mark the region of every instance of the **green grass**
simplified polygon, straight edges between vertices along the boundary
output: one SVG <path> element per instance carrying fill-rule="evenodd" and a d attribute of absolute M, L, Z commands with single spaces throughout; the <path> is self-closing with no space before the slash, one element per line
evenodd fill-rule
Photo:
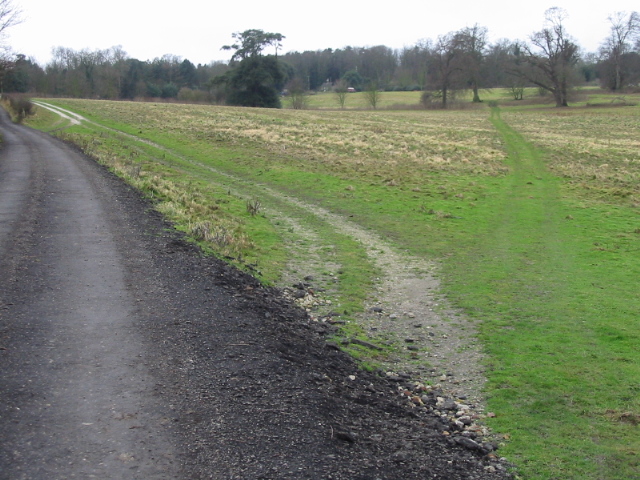
<path fill-rule="evenodd" d="M 640 272 L 637 238 L 629 238 L 623 254 L 619 233 L 631 233 L 638 220 L 637 212 L 617 207 L 615 222 L 607 213 L 613 208 L 577 208 L 575 202 L 561 198 L 561 183 L 547 172 L 541 154 L 496 115 L 493 120 L 509 148 L 512 173 L 505 181 L 491 213 L 477 222 L 477 229 L 467 247 L 452 256 L 446 270 L 451 296 L 457 303 L 482 320 L 482 338 L 490 356 L 489 409 L 500 413 L 490 423 L 494 429 L 510 438 L 501 452 L 519 465 L 525 478 L 604 478 L 617 479 L 636 478 L 639 472 L 636 457 L 640 448 L 636 425 L 615 420 L 624 412 L 637 419 L 639 410 L 640 371 L 636 349 L 640 305 L 633 280 Z M 610 247 L 603 251 L 595 245 L 598 238 Z"/>
<path fill-rule="evenodd" d="M 233 226 L 240 239 L 246 238 L 242 255 L 270 281 L 276 281 L 285 264 L 287 242 L 296 242 L 296 232 L 278 225 L 271 214 L 253 217 L 246 213 L 246 199 L 260 196 L 264 204 L 295 218 L 316 234 L 319 245 L 339 266 L 340 309 L 358 312 L 376 274 L 361 245 L 314 215 L 275 196 L 269 197 L 260 185 L 344 215 L 412 254 L 440 261 L 446 296 L 472 318 L 480 320 L 481 339 L 488 356 L 488 408 L 497 414 L 489 425 L 505 439 L 500 453 L 516 463 L 523 479 L 640 479 L 638 424 L 640 420 L 640 355 L 638 351 L 640 304 L 636 283 L 640 272 L 639 107 L 554 109 L 547 106 L 503 101 L 500 110 L 483 107 L 455 112 L 393 111 L 330 111 L 329 103 L 317 104 L 328 111 L 275 111 L 77 101 L 59 102 L 102 123 L 162 144 L 167 151 L 124 140 L 122 136 L 102 130 L 73 127 L 73 138 L 99 157 L 120 157 L 124 174 L 141 162 L 142 174 L 131 182 L 160 178 L 158 187 L 140 186 L 168 201 L 182 190 L 199 199 L 192 210 Z M 597 91 L 582 104 L 606 103 L 608 97 Z M 370 353 L 356 348 L 351 352 L 366 364 L 374 361 Z M 357 325 L 349 323 L 345 331 L 348 336 L 365 336 Z M 331 103 L 330 93 L 313 99 Z M 42 128 L 51 121 L 36 118 Z M 485 95 L 502 98 L 504 91 Z"/>
<path fill-rule="evenodd" d="M 530 104 L 539 105 L 544 102 L 551 103 L 553 99 L 549 96 L 541 97 L 538 89 L 529 87 L 524 89 L 522 101 L 514 101 L 511 91 L 505 88 L 484 89 L 479 92 L 481 100 L 485 102 L 492 102 Z M 420 105 L 422 91 L 381 91 L 380 96 L 380 101 L 377 108 L 381 110 L 416 108 Z M 307 101 L 307 107 L 311 109 L 341 109 L 335 92 L 319 92 L 308 96 Z M 363 92 L 356 92 L 347 94 L 344 109 L 348 110 L 359 109 L 372 109 Z M 458 108 L 469 109 L 482 108 L 482 105 L 469 104 L 473 94 L 469 91 L 458 92 L 451 102 Z M 589 101 L 593 104 L 620 102 L 620 96 L 613 97 L 609 94 L 600 94 L 599 89 L 595 94 L 591 94 Z M 575 98 L 584 104 L 587 100 L 584 95 L 592 89 L 582 88 L 577 93 Z M 283 102 L 283 108 L 290 108 L 290 102 L 285 98 Z"/>

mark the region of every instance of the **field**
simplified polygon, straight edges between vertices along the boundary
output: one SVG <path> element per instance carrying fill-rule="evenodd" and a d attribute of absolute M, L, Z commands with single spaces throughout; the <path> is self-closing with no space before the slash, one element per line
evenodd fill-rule
<path fill-rule="evenodd" d="M 486 411 L 496 414 L 484 420 L 502 442 L 499 452 L 515 464 L 522 479 L 640 479 L 640 354 L 638 350 L 640 301 L 637 284 L 640 264 L 640 110 L 631 95 L 622 101 L 597 92 L 583 92 L 578 106 L 559 110 L 529 99 L 521 107 L 509 102 L 445 111 L 390 108 L 401 103 L 414 104 L 420 95 L 414 92 L 390 94 L 377 111 L 356 107 L 339 110 L 328 93 L 310 99 L 310 110 L 264 110 L 206 106 L 73 100 L 46 100 L 90 119 L 75 127 L 43 107 L 31 124 L 74 142 L 154 199 L 158 208 L 204 248 L 248 270 L 269 284 L 284 285 L 312 276 L 322 287 L 318 308 L 338 311 L 345 320 L 342 335 L 368 340 L 382 349 L 347 347 L 368 369 L 400 357 L 397 345 L 374 333 L 364 321 L 371 296 L 392 276 L 416 267 L 436 277 L 440 309 L 454 309 L 467 323 L 484 354 Z M 435 345 L 409 358 L 414 364 L 435 362 Z M 454 352 L 463 360 L 473 341 Z M 504 92 L 490 92 L 487 99 L 506 99 Z"/>

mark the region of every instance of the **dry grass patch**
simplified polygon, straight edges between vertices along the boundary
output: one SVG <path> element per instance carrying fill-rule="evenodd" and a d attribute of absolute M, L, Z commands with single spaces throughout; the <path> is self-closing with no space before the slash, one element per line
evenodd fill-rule
<path fill-rule="evenodd" d="M 541 112 L 503 112 L 503 116 L 508 123 L 538 146 L 548 151 L 549 167 L 555 174 L 569 180 L 572 184 L 581 186 L 589 190 L 598 190 L 624 197 L 638 198 L 640 194 L 640 107 L 629 107 L 624 109 L 599 109 L 591 110 L 581 109 Z"/>
<path fill-rule="evenodd" d="M 398 112 L 272 110 L 266 111 L 258 109 L 167 104 L 144 104 L 119 102 L 78 100 L 67 102 L 114 121 L 135 125 L 143 137 L 145 131 L 152 130 L 176 138 L 185 143 L 241 145 L 257 145 L 271 154 L 270 162 L 278 162 L 278 156 L 302 159 L 310 170 L 330 170 L 338 174 L 358 172 L 360 176 L 376 173 L 387 178 L 401 178 L 405 176 L 425 175 L 434 171 L 444 171 L 459 174 L 494 175 L 506 172 L 502 162 L 504 155 L 495 133 L 486 120 L 487 115 L 485 111 L 447 112 L 408 111 Z"/>
<path fill-rule="evenodd" d="M 147 166 L 158 163 L 158 159 L 151 157 L 143 150 L 127 148 L 128 154 L 115 154 L 112 146 L 113 140 L 108 137 L 87 139 L 78 134 L 65 134 L 61 137 L 80 146 L 84 152 L 123 177 L 133 186 L 151 197 L 155 203 L 155 208 L 169 219 L 179 224 L 186 225 L 185 233 L 196 240 L 215 243 L 217 254 L 234 258 L 240 258 L 255 246 L 245 231 L 239 219 L 221 210 L 215 199 L 216 195 L 210 190 L 214 187 L 189 182 L 187 186 L 175 179 L 168 169 L 160 175 Z"/>

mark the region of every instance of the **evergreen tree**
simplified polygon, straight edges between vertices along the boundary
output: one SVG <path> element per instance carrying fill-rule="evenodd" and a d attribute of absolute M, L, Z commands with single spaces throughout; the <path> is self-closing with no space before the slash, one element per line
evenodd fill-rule
<path fill-rule="evenodd" d="M 286 80 L 284 72 L 276 58 L 272 56 L 261 56 L 258 55 L 244 59 L 233 69 L 227 75 L 226 82 L 228 90 L 227 103 L 231 105 L 255 107 L 276 108 L 281 108 L 280 92 Z"/>
<path fill-rule="evenodd" d="M 228 46 L 223 46 L 224 50 L 236 50 L 231 59 L 232 69 L 225 74 L 214 79 L 212 84 L 222 86 L 226 88 L 227 103 L 231 105 L 256 107 L 281 108 L 280 92 L 285 84 L 289 79 L 284 65 L 279 62 L 277 56 L 277 51 L 284 36 L 278 33 L 266 33 L 261 30 L 248 30 L 241 33 L 234 33 L 233 37 L 241 42 Z M 276 46 L 276 55 L 262 56 L 261 51 L 268 45 Z"/>

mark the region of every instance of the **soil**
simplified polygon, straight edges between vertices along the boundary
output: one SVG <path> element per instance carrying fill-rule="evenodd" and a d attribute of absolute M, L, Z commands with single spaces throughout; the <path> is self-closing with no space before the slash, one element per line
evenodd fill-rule
<path fill-rule="evenodd" d="M 412 376 L 362 371 L 338 346 L 326 340 L 335 327 L 315 320 L 278 289 L 262 287 L 254 278 L 202 253 L 153 210 L 153 206 L 103 168 L 55 139 L 9 123 L 4 114 L 1 120 L 5 140 L 0 158 L 0 392 L 0 478 L 271 479 L 403 479 L 415 478 L 472 479 L 511 478 L 495 444 L 451 421 L 455 406 L 443 404 L 448 392 L 437 388 L 418 391 Z"/>

